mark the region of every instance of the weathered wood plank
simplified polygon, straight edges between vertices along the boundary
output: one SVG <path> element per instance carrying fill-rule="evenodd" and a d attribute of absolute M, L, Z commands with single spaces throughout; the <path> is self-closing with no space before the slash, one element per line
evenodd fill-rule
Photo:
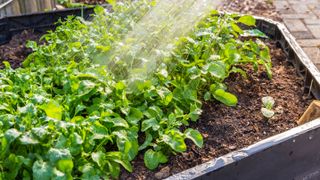
<path fill-rule="evenodd" d="M 24 14 L 26 11 L 26 6 L 25 5 L 26 1 L 24 0 L 18 0 L 19 6 L 20 6 L 20 10 L 21 14 Z"/>
<path fill-rule="evenodd" d="M 2 9 L 0 9 L 0 17 L 2 17 L 6 15 L 5 12 L 4 8 Z M 0 4 L 3 4 L 5 1 L 6 0 L 0 0 Z"/>
<path fill-rule="evenodd" d="M 14 15 L 18 15 L 23 14 L 32 13 L 51 10 L 55 8 L 55 0 L 13 0 L 12 2 L 0 10 L 0 17 Z M 0 4 L 7 2 L 9 0 L 0 0 Z"/>
<path fill-rule="evenodd" d="M 307 109 L 298 121 L 297 120 L 298 125 L 300 125 L 315 119 L 320 117 L 320 101 L 318 100 L 314 100 Z"/>
<path fill-rule="evenodd" d="M 37 7 L 37 11 L 42 11 L 44 9 L 43 5 L 42 1 L 43 3 L 43 0 L 36 0 Z"/>
<path fill-rule="evenodd" d="M 53 8 L 52 0 L 43 0 L 42 4 L 43 2 L 43 9 L 41 10 L 52 10 Z"/>
<path fill-rule="evenodd" d="M 25 2 L 25 6 L 26 12 L 24 13 L 33 13 L 38 11 L 37 4 L 36 0 L 29 0 Z"/>
<path fill-rule="evenodd" d="M 12 9 L 12 15 L 20 15 L 21 13 L 20 9 L 20 5 L 18 1 L 16 0 L 12 3 L 11 7 Z"/>
<path fill-rule="evenodd" d="M 11 8 L 12 4 L 11 2 L 10 4 L 9 4 L 4 8 L 5 10 L 6 15 L 8 16 L 13 14 L 12 11 L 12 6 Z"/>

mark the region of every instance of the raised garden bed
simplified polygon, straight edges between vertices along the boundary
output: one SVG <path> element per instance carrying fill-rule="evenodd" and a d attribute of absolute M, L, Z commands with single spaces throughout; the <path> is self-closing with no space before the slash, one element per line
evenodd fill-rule
<path fill-rule="evenodd" d="M 272 179 L 320 179 L 319 153 L 317 149 L 319 149 L 320 127 L 320 118 L 308 123 L 271 137 L 239 150 L 233 151 L 227 154 L 204 163 L 172 176 L 167 179 L 219 179 L 224 180 L 235 179 L 239 180 L 254 179 L 259 179 L 263 180 Z M 319 72 L 317 69 L 302 50 L 284 25 L 264 18 L 259 18 L 258 23 L 259 29 L 266 33 L 275 41 L 285 54 L 285 56 L 278 59 L 278 62 L 286 62 L 295 67 L 295 70 L 290 73 L 302 78 L 304 82 L 303 89 L 308 94 L 312 93 L 318 100 L 320 96 L 319 92 L 319 83 L 313 84 L 315 82 L 319 82 Z M 294 98 L 288 96 L 288 94 L 283 94 L 283 102 L 290 104 Z M 309 101 L 304 99 L 295 103 L 300 105 Z M 292 117 L 290 117 L 293 126 L 297 126 L 296 119 L 292 121 Z M 289 117 L 291 113 L 285 112 Z M 291 89 L 296 88 L 293 85 Z M 280 89 L 278 93 L 283 92 Z"/>
<path fill-rule="evenodd" d="M 68 9 L 56 11 L 44 12 L 34 13 L 21 16 L 12 16 L 8 17 L 0 18 L 0 45 L 7 43 L 11 40 L 13 36 L 22 32 L 25 30 L 32 30 L 35 34 L 39 33 L 44 34 L 46 31 L 54 29 L 57 25 L 56 22 L 60 19 L 64 19 L 70 15 L 81 16 L 85 19 L 88 19 L 93 12 L 93 8 L 76 8 L 74 9 Z"/>
<path fill-rule="evenodd" d="M 307 58 L 282 25 L 260 19 L 257 24 L 259 29 L 266 33 L 273 40 L 265 40 L 265 43 L 270 47 L 271 51 L 273 67 L 273 77 L 270 81 L 265 72 L 256 73 L 252 71 L 247 72 L 249 78 L 245 79 L 239 75 L 233 75 L 226 80 L 230 92 L 236 94 L 239 99 L 238 106 L 234 108 L 217 103 L 208 102 L 204 103 L 202 115 L 197 123 L 192 123 L 191 127 L 200 131 L 204 137 L 204 146 L 202 149 L 198 148 L 190 142 L 187 142 L 189 149 L 185 152 L 176 156 L 171 157 L 168 164 L 161 165 L 156 171 L 146 170 L 141 153 L 137 159 L 133 161 L 134 173 L 128 173 L 123 170 L 121 176 L 122 179 L 128 179 L 145 178 L 149 179 L 160 178 L 164 178 L 170 175 L 177 173 L 225 154 L 244 147 L 276 134 L 283 132 L 296 126 L 295 120 L 298 119 L 311 101 L 309 90 L 317 98 L 319 98 L 319 74 L 315 67 Z M 225 165 L 241 159 L 246 155 L 240 157 L 209 169 L 202 168 L 193 170 L 170 177 L 173 179 L 188 179 L 200 177 L 206 173 L 213 174 Z M 276 101 L 276 115 L 268 121 L 262 115 L 260 111 L 261 105 L 261 98 L 268 95 L 272 96 Z M 258 144 L 254 147 L 259 150 L 247 155 L 253 155 L 258 152 L 267 148 L 272 148 L 277 143 L 261 148 Z M 285 140 L 300 134 L 297 130 L 295 133 L 291 133 Z M 202 166 L 211 167 L 215 160 Z M 47 28 L 53 26 L 48 23 Z M 22 29 L 13 31 L 18 33 Z M 300 76 L 296 75 L 297 69 Z M 29 26 L 23 28 L 33 28 Z"/>

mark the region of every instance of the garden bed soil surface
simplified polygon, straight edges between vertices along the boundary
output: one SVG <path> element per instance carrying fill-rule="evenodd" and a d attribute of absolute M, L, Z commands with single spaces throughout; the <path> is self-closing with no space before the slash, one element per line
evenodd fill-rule
<path fill-rule="evenodd" d="M 188 142 L 188 150 L 184 153 L 171 156 L 167 164 L 160 165 L 155 171 L 148 170 L 144 165 L 142 152 L 137 159 L 133 161 L 134 173 L 129 173 L 123 170 L 121 175 L 121 179 L 162 179 L 213 159 L 228 153 L 255 143 L 266 138 L 283 132 L 297 126 L 296 122 L 306 109 L 312 100 L 304 93 L 303 86 L 303 79 L 297 76 L 295 68 L 285 61 L 286 57 L 280 48 L 276 47 L 274 42 L 270 41 L 267 43 L 271 50 L 273 66 L 273 77 L 270 81 L 265 72 L 255 72 L 249 69 L 247 80 L 239 75 L 234 75 L 227 79 L 227 84 L 231 92 L 237 95 L 239 101 L 237 107 L 228 107 L 220 103 L 214 102 L 205 102 L 203 105 L 203 112 L 200 118 L 197 122 L 191 124 L 191 127 L 200 131 L 204 138 L 204 148 L 197 148 L 192 142 Z M 276 102 L 274 108 L 276 114 L 272 119 L 268 120 L 263 117 L 260 110 L 262 105 L 261 98 L 265 96 L 270 96 L 274 98 Z"/>
<path fill-rule="evenodd" d="M 191 127 L 200 131 L 204 138 L 204 148 L 197 148 L 193 143 L 188 141 L 188 150 L 184 153 L 171 156 L 168 163 L 161 165 L 154 171 L 148 170 L 144 165 L 142 152 L 133 162 L 134 172 L 129 173 L 122 169 L 121 179 L 161 179 L 195 166 L 230 152 L 247 146 L 273 135 L 280 133 L 297 126 L 296 122 L 311 102 L 311 98 L 306 96 L 303 89 L 303 79 L 297 76 L 295 68 L 285 61 L 286 57 L 280 48 L 277 48 L 273 41 L 266 41 L 267 45 L 270 47 L 273 65 L 273 77 L 270 81 L 265 72 L 255 72 L 252 70 L 247 70 L 248 78 L 246 79 L 238 75 L 232 75 L 227 81 L 229 91 L 237 95 L 239 103 L 236 107 L 228 107 L 220 103 L 211 101 L 203 103 L 203 111 L 202 115 L 198 121 L 191 124 Z M 22 62 L 32 50 L 25 47 L 27 40 L 38 40 L 41 35 L 30 31 L 27 31 L 15 36 L 8 44 L 0 46 L 0 59 L 9 61 L 14 68 L 20 67 Z M 261 98 L 265 96 L 272 96 L 276 102 L 274 109 L 277 114 L 270 120 L 265 119 L 262 115 L 260 111 L 262 105 Z"/>
<path fill-rule="evenodd" d="M 10 62 L 12 68 L 16 68 L 21 66 L 22 61 L 33 51 L 31 49 L 26 47 L 26 44 L 28 40 L 37 41 L 39 40 L 42 34 L 36 33 L 31 30 L 26 30 L 21 33 L 14 36 L 12 38 L 9 43 L 0 46 L 0 68 L 3 68 L 4 66 L 2 62 L 6 61 Z"/>
<path fill-rule="evenodd" d="M 249 14 L 253 15 L 266 17 L 277 21 L 282 21 L 282 20 L 275 7 L 273 4 L 273 0 L 225 0 L 222 4 L 218 9 L 222 11 L 233 12 L 237 12 L 245 14 Z"/>

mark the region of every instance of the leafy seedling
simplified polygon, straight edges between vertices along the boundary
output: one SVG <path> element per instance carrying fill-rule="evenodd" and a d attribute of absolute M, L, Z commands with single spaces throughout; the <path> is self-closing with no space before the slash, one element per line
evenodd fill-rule
<path fill-rule="evenodd" d="M 273 117 L 275 113 L 273 110 L 272 110 L 275 103 L 274 99 L 272 97 L 268 96 L 264 97 L 262 99 L 263 108 L 262 106 L 261 111 L 263 115 L 263 116 L 269 119 Z"/>

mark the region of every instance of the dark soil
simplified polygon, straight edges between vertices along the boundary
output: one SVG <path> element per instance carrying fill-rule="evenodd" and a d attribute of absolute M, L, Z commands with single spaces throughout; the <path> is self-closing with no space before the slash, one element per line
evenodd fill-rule
<path fill-rule="evenodd" d="M 275 7 L 273 4 L 273 0 L 225 0 L 223 4 L 220 6 L 219 10 L 230 12 L 235 12 L 260 16 L 266 17 L 278 21 L 282 21 L 282 20 L 277 12 Z"/>
<path fill-rule="evenodd" d="M 204 138 L 204 148 L 197 148 L 193 143 L 187 142 L 188 146 L 187 152 L 170 157 L 168 164 L 162 165 L 154 171 L 148 170 L 144 165 L 142 154 L 133 162 L 134 172 L 130 173 L 123 171 L 120 179 L 161 179 L 195 166 L 235 150 L 248 146 L 273 135 L 280 133 L 297 126 L 296 122 L 311 102 L 311 98 L 307 98 L 303 89 L 303 80 L 296 75 L 295 68 L 285 61 L 286 58 L 281 49 L 277 48 L 273 42 L 267 42 L 271 50 L 273 66 L 273 78 L 270 80 L 264 72 L 255 72 L 251 70 L 248 71 L 248 78 L 246 79 L 238 75 L 234 75 L 227 80 L 228 87 L 231 92 L 237 95 L 239 102 L 236 107 L 227 107 L 221 103 L 213 102 L 204 103 L 202 116 L 197 122 L 190 125 L 201 132 Z M 270 96 L 274 98 L 276 102 L 274 109 L 276 113 L 272 119 L 268 120 L 263 117 L 260 110 L 262 105 L 261 98 L 265 96 Z"/>
<path fill-rule="evenodd" d="M 31 30 L 26 30 L 21 33 L 14 36 L 12 38 L 10 42 L 6 44 L 0 46 L 0 68 L 3 68 L 4 66 L 2 62 L 6 61 L 10 62 L 12 68 L 16 68 L 21 66 L 22 61 L 33 51 L 31 49 L 26 47 L 26 44 L 28 40 L 36 41 L 38 42 L 42 34 L 36 33 Z"/>

